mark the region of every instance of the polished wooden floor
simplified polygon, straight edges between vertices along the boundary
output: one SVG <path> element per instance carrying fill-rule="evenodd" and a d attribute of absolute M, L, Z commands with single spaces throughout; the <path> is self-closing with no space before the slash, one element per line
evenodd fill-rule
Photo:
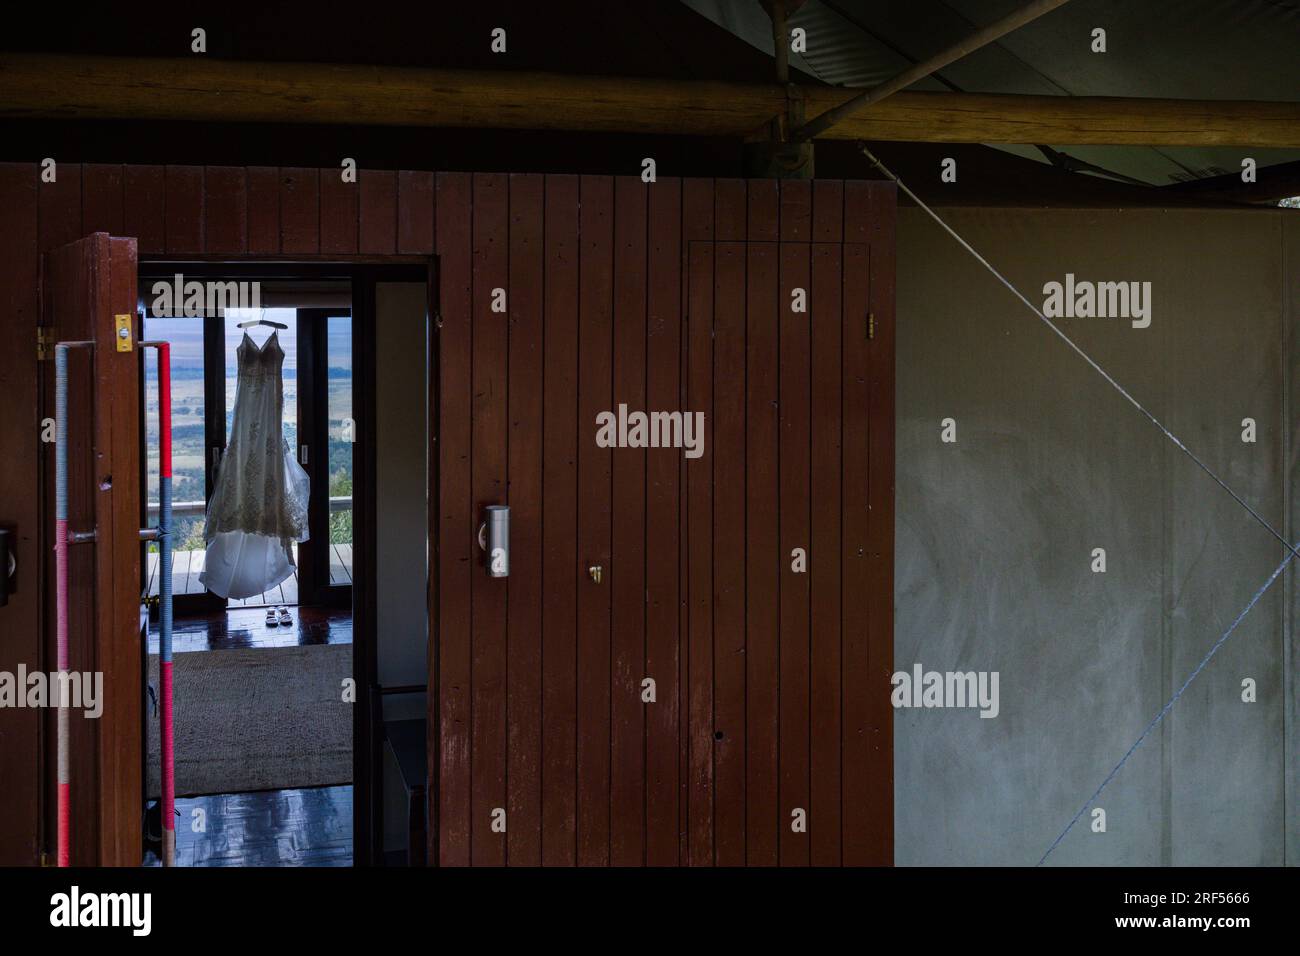
<path fill-rule="evenodd" d="M 353 861 L 353 787 L 341 786 L 178 798 L 175 802 L 176 810 L 177 865 L 188 867 L 248 867 L 351 866 Z M 144 865 L 157 866 L 160 862 L 155 850 L 147 851 Z"/>
<path fill-rule="evenodd" d="M 353 643 L 352 615 L 350 609 L 307 607 L 288 607 L 292 623 L 288 625 L 267 626 L 265 608 L 234 608 L 205 615 L 180 618 L 173 622 L 173 649 L 175 653 L 238 648 L 299 646 L 326 644 Z M 158 621 L 151 621 L 149 632 L 149 652 L 158 652 Z"/>
<path fill-rule="evenodd" d="M 179 866 L 350 866 L 352 862 L 352 785 L 295 789 L 176 798 L 177 862 Z M 264 608 L 237 608 L 178 619 L 173 624 L 173 650 L 178 653 L 247 648 L 353 643 L 351 609 L 290 607 L 291 625 L 266 626 Z M 158 622 L 150 622 L 149 652 L 158 652 Z M 159 865 L 155 851 L 148 850 L 145 865 Z"/>

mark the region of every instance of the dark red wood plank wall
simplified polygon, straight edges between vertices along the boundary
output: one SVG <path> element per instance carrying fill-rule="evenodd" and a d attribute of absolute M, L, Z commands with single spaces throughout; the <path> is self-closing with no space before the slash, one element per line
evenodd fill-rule
<path fill-rule="evenodd" d="M 5 231 L 1 272 L 9 317 L 34 337 L 38 255 L 96 229 L 139 238 L 139 254 L 325 258 L 438 255 L 438 490 L 432 519 L 437 667 L 431 667 L 431 786 L 439 789 L 429 858 L 443 864 L 886 864 L 892 861 L 892 714 L 888 702 L 892 649 L 894 191 L 887 184 L 539 176 L 363 170 L 349 183 L 334 169 L 91 165 L 59 167 L 57 183 L 41 183 L 35 165 L 0 164 L 0 196 L 16 228 Z M 687 460 L 679 449 L 599 448 L 594 441 L 596 413 L 633 409 L 705 412 L 704 456 Z M 474 539 L 485 503 L 512 505 L 512 575 L 489 579 Z M 34 782 L 40 770 L 31 711 L 1 711 L 5 779 Z M 37 596 L 33 581 L 6 610 L 26 637 L 6 645 L 0 666 L 38 660 Z M 35 486 L 36 425 L 13 415 L 0 424 L 6 448 L 23 448 L 4 480 Z M 32 862 L 35 826 L 0 827 L 0 862 Z M 14 351 L 0 366 L 6 393 L 35 393 L 36 363 Z M 23 822 L 40 816 L 34 785 L 5 791 L 4 818 Z M 20 562 L 35 563 L 35 539 L 20 534 Z M 805 289 L 807 312 L 793 311 L 791 290 Z M 807 571 L 793 570 L 793 549 L 804 549 Z M 642 702 L 644 679 L 654 679 L 654 702 Z M 506 312 L 492 310 L 494 290 L 504 290 Z M 794 811 L 803 810 L 807 828 L 792 829 Z"/>

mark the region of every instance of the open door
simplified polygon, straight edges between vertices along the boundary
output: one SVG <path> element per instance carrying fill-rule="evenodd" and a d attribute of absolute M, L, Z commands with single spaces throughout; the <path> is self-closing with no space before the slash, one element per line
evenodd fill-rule
<path fill-rule="evenodd" d="M 62 341 L 89 343 L 69 350 L 66 434 L 68 471 L 67 521 L 71 543 L 68 548 L 68 669 L 90 677 L 85 689 L 99 691 L 94 706 L 71 709 L 68 766 L 70 864 L 75 865 L 139 865 L 142 855 L 142 808 L 143 653 L 140 611 L 141 575 L 139 439 L 139 355 L 136 324 L 137 240 L 97 233 L 47 253 L 42 268 L 42 422 L 55 419 L 55 346 Z M 56 669 L 55 518 L 55 441 L 44 444 L 44 507 L 42 511 L 46 589 L 42 630 L 46 673 Z M 43 781 L 45 788 L 45 850 L 54 858 L 58 814 L 57 711 L 46 710 Z"/>

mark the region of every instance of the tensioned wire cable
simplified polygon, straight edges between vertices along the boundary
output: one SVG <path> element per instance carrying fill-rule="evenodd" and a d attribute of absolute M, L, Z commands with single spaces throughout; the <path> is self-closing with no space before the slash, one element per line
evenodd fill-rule
<path fill-rule="evenodd" d="M 1180 688 L 1167 702 L 1042 856 L 1036 865 L 1042 865 L 1093 803 L 1116 776 L 1130 757 L 1161 722 L 1181 696 L 1281 574 L 1292 559 L 1300 554 L 1274 527 L 1197 456 L 1152 413 L 1141 404 L 1113 377 L 1068 336 L 962 237 L 942 219 L 873 154 L 864 143 L 858 143 L 859 148 L 871 163 L 892 181 L 942 228 L 1005 286 L 1053 332 L 1103 378 L 1276 539 L 1286 547 L 1288 554 L 1198 664 Z"/>

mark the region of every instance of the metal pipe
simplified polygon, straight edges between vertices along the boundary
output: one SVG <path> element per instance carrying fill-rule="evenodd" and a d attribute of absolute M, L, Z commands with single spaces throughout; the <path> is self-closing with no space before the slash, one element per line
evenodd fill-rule
<path fill-rule="evenodd" d="M 854 97 L 814 118 L 794 132 L 793 137 L 796 141 L 807 141 L 819 135 L 851 114 L 909 86 L 932 73 L 993 42 L 1064 4 L 1067 0 L 1034 0 L 992 24 L 976 31 L 954 45 L 927 59 L 910 67 L 894 77 Z"/>
<path fill-rule="evenodd" d="M 161 803 L 163 866 L 175 865 L 174 753 L 172 650 L 173 600 L 172 562 L 172 444 L 170 361 L 170 347 L 167 341 L 141 341 L 141 347 L 152 347 L 158 350 L 159 423 L 160 443 L 160 516 L 157 534 L 160 550 L 160 580 L 159 597 L 160 619 L 159 664 L 160 699 Z"/>
<path fill-rule="evenodd" d="M 69 714 L 66 690 L 68 686 L 68 640 L 69 608 L 68 571 L 68 464 L 67 460 L 68 370 L 67 352 L 72 347 L 93 347 L 93 341 L 58 342 L 55 347 L 56 495 L 55 538 L 56 566 L 56 662 L 58 673 L 56 758 L 57 808 L 57 866 L 64 867 L 70 866 L 70 838 L 71 822 L 70 789 Z"/>

